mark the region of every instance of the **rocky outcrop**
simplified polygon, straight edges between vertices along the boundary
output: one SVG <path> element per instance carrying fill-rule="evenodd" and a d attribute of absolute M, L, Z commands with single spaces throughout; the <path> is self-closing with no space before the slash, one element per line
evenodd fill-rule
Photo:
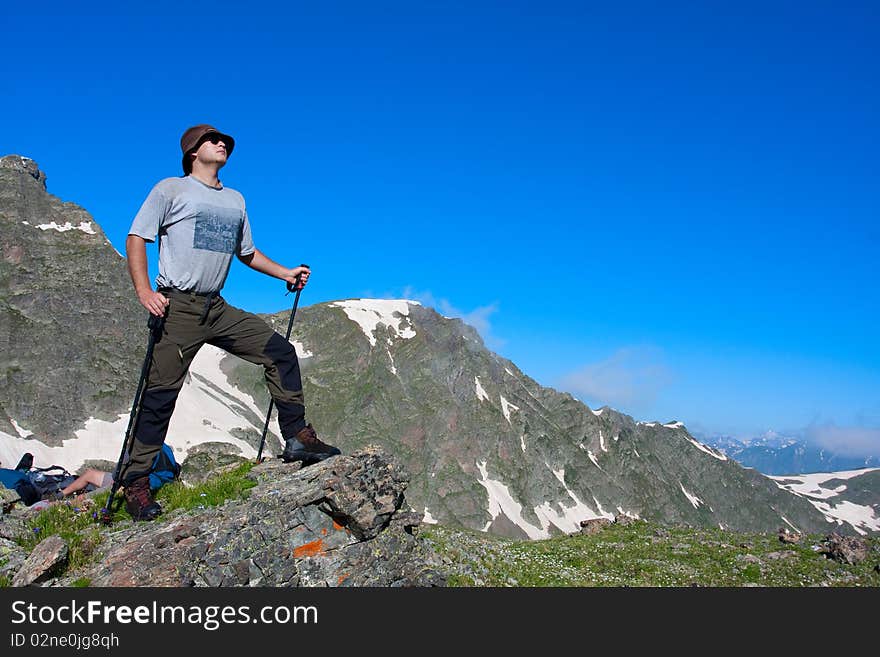
<path fill-rule="evenodd" d="M 197 485 L 213 477 L 233 469 L 247 460 L 239 454 L 237 448 L 227 443 L 213 442 L 205 442 L 190 449 L 182 466 L 180 476 L 182 481 L 189 485 Z"/>
<path fill-rule="evenodd" d="M 626 526 L 640 521 L 636 518 L 623 514 L 617 514 L 613 520 L 606 518 L 585 519 L 579 522 L 580 533 L 589 535 L 599 533 L 606 528 L 613 524 L 617 525 Z"/>
<path fill-rule="evenodd" d="M 863 561 L 868 555 L 868 545 L 863 539 L 855 537 L 845 536 L 835 533 L 831 533 L 826 536 L 820 547 L 820 551 L 830 559 L 844 563 L 851 564 L 857 564 Z"/>
<path fill-rule="evenodd" d="M 139 523 L 115 529 L 106 535 L 92 564 L 53 583 L 66 586 L 83 577 L 92 586 L 432 586 L 446 584 L 433 551 L 416 533 L 422 516 L 409 510 L 404 495 L 410 475 L 379 449 L 370 447 L 350 456 L 339 456 L 303 469 L 271 459 L 255 467 L 249 474 L 257 483 L 246 499 L 230 501 L 220 507 L 187 511 L 151 524 Z"/>
<path fill-rule="evenodd" d="M 799 543 L 803 535 L 797 532 L 793 532 L 788 530 L 783 527 L 780 527 L 777 534 L 780 541 L 787 544 Z"/>
<path fill-rule="evenodd" d="M 7 513 L 8 511 L 20 498 L 17 491 L 0 486 L 0 509 L 2 509 L 2 513 Z"/>
<path fill-rule="evenodd" d="M 611 524 L 611 520 L 604 518 L 599 518 L 580 521 L 580 526 L 581 528 L 580 533 L 589 535 L 598 533 Z"/>
<path fill-rule="evenodd" d="M 16 543 L 6 538 L 0 538 L 0 576 L 10 581 L 21 568 L 28 556 L 26 551 Z"/>
<path fill-rule="evenodd" d="M 69 553 L 69 545 L 59 536 L 53 535 L 40 542 L 27 557 L 16 574 L 12 581 L 12 586 L 17 587 L 27 586 L 44 580 L 52 575 L 58 569 L 62 568 L 67 561 Z"/>
<path fill-rule="evenodd" d="M 8 170 L 25 176 L 33 179 L 45 192 L 46 188 L 46 176 L 35 161 L 27 157 L 16 155 L 9 155 L 0 158 L 0 168 Z"/>
<path fill-rule="evenodd" d="M 0 517 L 0 540 L 5 539 L 11 541 L 15 541 L 20 539 L 28 533 L 28 527 L 24 516 L 26 515 L 20 502 L 16 502 L 11 508 L 8 513 L 4 512 Z"/>

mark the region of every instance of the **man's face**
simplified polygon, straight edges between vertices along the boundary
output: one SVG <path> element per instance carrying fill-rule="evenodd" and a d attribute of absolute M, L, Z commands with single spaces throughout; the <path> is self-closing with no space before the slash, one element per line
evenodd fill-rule
<path fill-rule="evenodd" d="M 196 157 L 201 163 L 206 164 L 218 163 L 222 167 L 227 162 L 227 150 L 225 142 L 216 134 L 210 134 L 204 140 L 196 151 Z"/>

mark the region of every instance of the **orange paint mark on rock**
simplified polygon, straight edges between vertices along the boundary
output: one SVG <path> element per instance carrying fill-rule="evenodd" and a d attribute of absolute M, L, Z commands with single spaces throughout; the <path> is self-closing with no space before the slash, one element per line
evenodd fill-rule
<path fill-rule="evenodd" d="M 333 523 L 333 527 L 335 530 L 339 530 L 343 529 L 343 526 L 338 523 L 334 520 Z"/>
<path fill-rule="evenodd" d="M 322 539 L 318 539 L 307 543 L 294 549 L 293 556 L 296 558 L 316 556 L 323 553 L 323 543 Z"/>
<path fill-rule="evenodd" d="M 344 573 L 338 577 L 337 586 L 341 585 L 349 576 L 349 573 Z"/>
<path fill-rule="evenodd" d="M 322 535 L 327 535 L 327 530 L 326 528 L 322 528 L 321 533 L 322 531 Z"/>

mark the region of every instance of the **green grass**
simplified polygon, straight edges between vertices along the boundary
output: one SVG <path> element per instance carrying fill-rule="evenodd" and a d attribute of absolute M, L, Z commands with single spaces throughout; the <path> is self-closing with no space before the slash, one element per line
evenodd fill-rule
<path fill-rule="evenodd" d="M 611 525 L 595 535 L 578 534 L 534 541 L 517 541 L 492 537 L 482 533 L 439 526 L 426 526 L 420 532 L 450 564 L 448 582 L 451 586 L 598 587 L 678 587 L 691 586 L 736 587 L 754 585 L 778 587 L 827 586 L 880 586 L 880 574 L 874 569 L 880 562 L 880 537 L 869 538 L 870 553 L 866 560 L 856 565 L 843 564 L 828 559 L 814 548 L 824 536 L 806 536 L 798 544 L 782 544 L 775 534 L 743 534 L 720 530 L 688 527 L 668 527 L 639 521 L 629 526 Z"/>
<path fill-rule="evenodd" d="M 256 464 L 251 461 L 246 461 L 229 471 L 191 488 L 177 482 L 163 486 L 156 495 L 166 513 L 178 509 L 186 510 L 218 506 L 231 499 L 239 499 L 244 497 L 249 489 L 256 486 L 256 481 L 245 477 Z"/>
<path fill-rule="evenodd" d="M 68 558 L 68 568 L 74 569 L 82 566 L 89 562 L 97 546 L 101 541 L 101 528 L 95 523 L 100 507 L 95 504 L 87 505 L 68 501 L 54 505 L 39 513 L 28 522 L 28 535 L 18 538 L 16 542 L 29 552 L 39 543 L 49 536 L 58 535 L 67 543 L 69 549 Z"/>
<path fill-rule="evenodd" d="M 247 490 L 255 486 L 256 482 L 246 476 L 256 464 L 250 461 L 246 461 L 229 471 L 216 476 L 191 488 L 178 481 L 165 485 L 155 493 L 155 498 L 162 505 L 163 513 L 155 522 L 161 522 L 167 519 L 169 513 L 178 509 L 187 510 L 217 506 L 231 499 L 239 499 L 245 496 Z M 121 493 L 117 493 L 111 518 L 113 523 L 129 521 L 130 517 L 125 508 Z M 105 506 L 108 494 L 96 497 L 100 509 Z"/>

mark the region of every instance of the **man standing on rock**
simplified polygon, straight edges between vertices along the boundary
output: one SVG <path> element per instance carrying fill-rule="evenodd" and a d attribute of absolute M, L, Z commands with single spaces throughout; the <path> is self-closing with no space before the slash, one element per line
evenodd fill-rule
<path fill-rule="evenodd" d="M 204 123 L 187 129 L 180 140 L 184 177 L 164 179 L 154 186 L 134 219 L 125 244 L 129 270 L 139 302 L 153 315 L 166 317 L 162 335 L 155 344 L 148 380 L 135 430 L 130 456 L 122 472 L 127 511 L 137 520 L 150 520 L 161 514 L 161 508 L 151 495 L 148 476 L 151 464 L 163 444 L 175 404 L 191 362 L 202 345 L 208 343 L 265 368 L 265 377 L 278 414 L 285 447 L 282 457 L 285 462 L 301 461 L 304 466 L 340 453 L 338 449 L 319 440 L 311 424 L 306 424 L 300 371 L 295 350 L 289 342 L 258 317 L 228 305 L 220 295 L 234 255 L 252 269 L 301 287 L 307 283 L 311 271 L 306 267 L 287 268 L 277 264 L 254 247 L 243 195 L 219 182 L 218 173 L 234 150 L 235 139 Z M 148 277 L 146 242 L 153 242 L 159 236 L 159 271 L 154 292 Z"/>

